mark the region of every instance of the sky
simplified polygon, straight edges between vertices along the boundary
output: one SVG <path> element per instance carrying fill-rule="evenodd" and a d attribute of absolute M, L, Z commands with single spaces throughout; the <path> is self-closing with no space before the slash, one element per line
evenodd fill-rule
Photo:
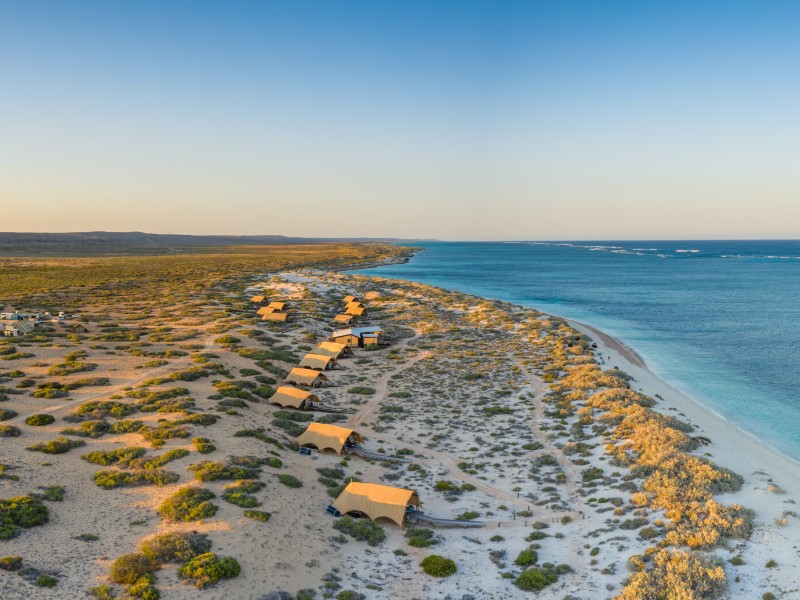
<path fill-rule="evenodd" d="M 793 1 L 694 1 L 554 0 L 549 2 L 400 1 L 75 1 L 0 0 L 0 231 L 139 231 L 163 233 L 429 238 L 463 240 L 800 238 L 800 3 Z"/>

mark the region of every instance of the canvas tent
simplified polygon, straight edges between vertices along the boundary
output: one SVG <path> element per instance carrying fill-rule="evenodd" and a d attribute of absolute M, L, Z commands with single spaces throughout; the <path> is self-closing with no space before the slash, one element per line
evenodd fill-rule
<path fill-rule="evenodd" d="M 329 448 L 339 454 L 345 446 L 360 444 L 363 440 L 362 436 L 350 429 L 329 424 L 317 423 L 309 423 L 305 432 L 296 438 L 299 445 L 302 446 L 312 445 L 321 451 Z"/>
<path fill-rule="evenodd" d="M 355 301 L 348 303 L 345 306 L 346 309 L 355 308 L 363 308 L 364 306 L 361 302 Z"/>
<path fill-rule="evenodd" d="M 411 490 L 369 483 L 351 482 L 332 504 L 340 513 L 359 512 L 364 514 L 373 520 L 383 517 L 390 519 L 402 527 L 409 506 L 419 508 L 421 503 L 417 494 Z"/>
<path fill-rule="evenodd" d="M 329 356 L 336 359 L 353 354 L 351 349 L 346 345 L 334 342 L 321 342 L 311 353 L 325 356 Z"/>
<path fill-rule="evenodd" d="M 339 314 L 334 317 L 334 322 L 344 324 L 349 324 L 352 320 L 353 316 L 351 315 Z"/>
<path fill-rule="evenodd" d="M 345 314 L 347 315 L 358 316 L 362 316 L 366 313 L 366 308 L 362 307 L 351 307 L 346 309 Z"/>
<path fill-rule="evenodd" d="M 265 296 L 261 295 L 258 295 L 251 297 L 250 301 L 254 303 L 261 303 L 265 300 Z"/>
<path fill-rule="evenodd" d="M 293 383 L 297 385 L 305 385 L 311 387 L 320 386 L 323 382 L 327 381 L 327 377 L 320 372 L 310 369 L 298 367 L 294 367 L 290 372 L 285 381 L 288 383 Z"/>
<path fill-rule="evenodd" d="M 380 298 L 380 293 L 376 291 L 370 291 L 366 293 L 364 297 L 366 301 L 373 300 L 379 298 Z"/>
<path fill-rule="evenodd" d="M 269 399 L 269 403 L 279 405 L 283 407 L 291 407 L 299 409 L 304 409 L 309 408 L 311 403 L 321 403 L 318 397 L 310 392 L 289 386 L 280 386 L 274 395 Z"/>
<path fill-rule="evenodd" d="M 329 369 L 336 365 L 335 361 L 336 360 L 329 356 L 311 353 L 307 353 L 301 361 L 299 365 L 301 367 L 324 371 Z"/>
<path fill-rule="evenodd" d="M 262 307 L 258 309 L 257 313 L 258 315 L 262 315 L 271 313 L 276 312 L 276 309 L 268 306 L 262 306 Z"/>
<path fill-rule="evenodd" d="M 273 308 L 278 311 L 283 311 L 286 307 L 286 302 L 274 301 L 269 303 L 268 307 Z"/>
<path fill-rule="evenodd" d="M 343 298 L 343 302 L 346 304 L 350 304 L 349 303 L 358 301 L 357 297 L 353 295 L 348 295 Z"/>
<path fill-rule="evenodd" d="M 288 313 L 276 312 L 267 313 L 262 315 L 262 321 L 268 321 L 285 322 L 288 317 Z"/>

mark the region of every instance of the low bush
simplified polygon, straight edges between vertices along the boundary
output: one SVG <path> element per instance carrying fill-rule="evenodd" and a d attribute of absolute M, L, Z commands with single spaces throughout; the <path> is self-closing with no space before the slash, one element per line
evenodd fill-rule
<path fill-rule="evenodd" d="M 538 562 L 538 554 L 535 549 L 529 548 L 522 551 L 517 557 L 514 561 L 516 565 L 524 567 L 528 567 L 533 565 Z"/>
<path fill-rule="evenodd" d="M 179 532 L 174 532 L 154 536 L 143 542 L 140 549 L 145 556 L 158 563 L 180 563 L 185 562 L 201 554 L 208 552 L 211 548 L 212 543 L 206 534 Z"/>
<path fill-rule="evenodd" d="M 455 562 L 451 560 L 438 555 L 430 555 L 421 561 L 420 565 L 425 573 L 434 577 L 447 577 L 456 573 L 457 569 Z"/>
<path fill-rule="evenodd" d="M 82 459 L 94 464 L 106 466 L 114 464 L 118 464 L 121 466 L 125 466 L 135 459 L 142 457 L 148 451 L 144 448 L 138 447 L 124 447 L 106 451 L 95 451 L 82 455 Z"/>
<path fill-rule="evenodd" d="M 239 575 L 240 571 L 240 566 L 237 560 L 231 557 L 218 557 L 215 553 L 208 552 L 195 557 L 190 560 L 180 568 L 178 572 L 181 577 L 190 581 L 198 588 L 204 588 L 217 582 L 221 579 L 233 578 Z"/>
<path fill-rule="evenodd" d="M 114 583 L 126 585 L 133 585 L 142 578 L 159 569 L 160 565 L 154 560 L 141 553 L 130 553 L 119 557 L 111 564 L 109 575 L 109 579 Z"/>
<path fill-rule="evenodd" d="M 179 474 L 174 472 L 158 469 L 152 470 L 130 471 L 98 471 L 94 476 L 94 481 L 96 485 L 104 489 L 113 489 L 119 487 L 134 487 L 146 485 L 153 485 L 160 486 L 175 483 L 180 479 Z"/>
<path fill-rule="evenodd" d="M 0 425 L 0 438 L 14 437 L 18 437 L 21 433 L 21 431 L 18 427 L 10 425 Z"/>
<path fill-rule="evenodd" d="M 259 475 L 259 470 L 256 468 L 246 468 L 234 465 L 230 465 L 217 461 L 203 461 L 189 466 L 188 470 L 194 473 L 197 480 L 205 482 L 225 480 L 253 479 Z"/>
<path fill-rule="evenodd" d="M 267 522 L 271 517 L 271 513 L 263 511 L 257 510 L 244 510 L 244 516 L 249 518 L 263 522 Z"/>
<path fill-rule="evenodd" d="M 409 545 L 413 547 L 428 547 L 439 542 L 434 537 L 434 531 L 430 529 L 419 527 L 412 527 L 407 527 L 405 534 Z"/>
<path fill-rule="evenodd" d="M 22 558 L 18 556 L 8 556 L 0 558 L 0 569 L 7 571 L 16 571 L 22 567 Z"/>
<path fill-rule="evenodd" d="M 39 499 L 28 496 L 21 496 L 8 499 L 0 499 L 0 539 L 9 539 L 17 536 L 22 528 L 28 528 L 41 525 L 49 521 L 49 513 L 47 508 Z"/>
<path fill-rule="evenodd" d="M 100 420 L 94 420 L 92 421 L 87 421 L 82 423 L 79 428 L 68 428 L 61 430 L 60 434 L 82 437 L 86 437 L 95 439 L 103 436 L 111 431 L 111 425 L 104 421 Z"/>
<path fill-rule="evenodd" d="M 35 414 L 28 417 L 25 421 L 26 424 L 30 426 L 43 426 L 51 424 L 56 420 L 52 415 L 48 414 Z"/>
<path fill-rule="evenodd" d="M 524 571 L 518 576 L 515 582 L 518 587 L 524 591 L 538 591 L 557 581 L 558 576 L 550 570 L 539 568 L 532 568 Z"/>
<path fill-rule="evenodd" d="M 85 446 L 87 443 L 82 440 L 73 440 L 63 437 L 59 437 L 48 442 L 40 442 L 27 447 L 28 450 L 42 452 L 48 454 L 63 454 L 75 448 Z"/>
<path fill-rule="evenodd" d="M 303 486 L 303 482 L 293 476 L 289 474 L 280 474 L 278 477 L 279 482 L 288 487 L 293 488 L 299 488 Z"/>
<path fill-rule="evenodd" d="M 212 491 L 202 488 L 187 487 L 179 490 L 160 505 L 158 512 L 164 517 L 171 520 L 188 522 L 212 517 L 217 511 L 219 507 L 208 501 L 215 497 Z"/>
<path fill-rule="evenodd" d="M 377 392 L 374 388 L 363 386 L 356 386 L 348 389 L 348 393 L 360 395 L 373 395 Z"/>
<path fill-rule="evenodd" d="M 56 586 L 58 579 L 52 576 L 48 575 L 44 573 L 40 573 L 35 582 L 37 586 L 51 588 Z"/>
<path fill-rule="evenodd" d="M 192 438 L 192 442 L 194 446 L 196 451 L 201 454 L 207 454 L 212 452 L 216 450 L 216 446 L 207 438 L 201 437 Z"/>
<path fill-rule="evenodd" d="M 0 421 L 2 421 L 10 419 L 17 416 L 18 414 L 16 411 L 8 409 L 0 409 Z"/>
<path fill-rule="evenodd" d="M 367 519 L 355 519 L 347 515 L 338 519 L 333 525 L 336 530 L 349 535 L 359 541 L 364 541 L 371 546 L 376 546 L 385 540 L 386 535 L 385 532 L 378 524 Z"/>

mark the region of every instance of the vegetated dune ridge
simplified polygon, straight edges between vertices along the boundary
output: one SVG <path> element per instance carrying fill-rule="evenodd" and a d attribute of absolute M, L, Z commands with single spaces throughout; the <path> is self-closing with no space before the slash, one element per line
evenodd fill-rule
<path fill-rule="evenodd" d="M 791 508 L 797 469 L 786 461 L 777 472 L 766 448 L 743 436 L 735 465 L 725 460 L 729 442 L 703 438 L 723 431 L 713 415 L 698 409 L 601 342 L 593 352 L 589 338 L 562 321 L 531 310 L 411 283 L 305 270 L 264 278 L 245 289 L 229 286 L 143 314 L 124 300 L 87 311 L 89 333 L 61 335 L 57 329 L 14 349 L 36 355 L 9 361 L 2 386 L 15 390 L 1 406 L 19 413 L 7 421 L 20 428 L 21 436 L 2 439 L 4 472 L 20 479 L 0 481 L 3 499 L 62 485 L 63 501 L 44 501 L 51 519 L 0 543 L 0 555 L 21 555 L 25 567 L 59 579 L 53 588 L 43 588 L 15 574 L 0 571 L 0 597 L 80 597 L 92 586 L 108 585 L 111 563 L 157 533 L 192 532 L 209 536 L 211 553 L 238 560 L 240 572 L 200 591 L 180 579 L 178 565 L 166 561 L 139 587 L 156 586 L 164 598 L 261 598 L 279 590 L 301 597 L 450 598 L 524 598 L 537 593 L 540 598 L 753 597 L 797 589 L 794 549 L 797 523 Z M 376 350 L 360 350 L 327 375 L 334 385 L 314 391 L 332 413 L 314 413 L 316 419 L 350 427 L 366 437 L 365 449 L 410 459 L 411 463 L 381 462 L 314 452 L 309 458 L 294 451 L 293 438 L 305 428 L 309 414 L 280 409 L 265 402 L 286 372 L 332 330 L 331 320 L 348 292 L 360 297 L 372 289 L 381 296 L 366 303 L 370 315 L 361 323 L 380 323 L 393 345 Z M 335 520 L 324 508 L 352 478 L 415 489 L 429 515 L 486 521 L 485 529 L 435 529 Z M 87 444 L 54 456 L 24 449 L 82 424 L 64 422 L 85 400 L 112 400 L 137 409 L 120 419 L 99 409 L 89 416 L 110 426 L 138 420 L 145 428 L 90 437 L 64 436 Z M 142 459 L 180 478 L 134 487 L 100 488 L 93 482 L 97 471 L 139 473 L 148 469 L 134 462 L 123 468 L 88 463 L 81 455 L 133 446 L 145 449 Z M 186 486 L 211 491 L 216 512 L 200 520 L 176 522 L 157 513 L 164 500 Z M 259 293 L 289 302 L 291 322 L 262 324 L 249 297 Z M 109 377 L 105 386 L 75 388 L 62 398 L 32 398 L 29 392 L 52 380 L 67 384 L 89 377 Z M 454 560 L 456 573 L 440 579 L 425 574 L 419 563 L 432 554 Z M 53 365 L 96 364 L 89 374 L 47 375 Z M 23 424 L 32 413 L 54 415 L 55 423 L 37 427 Z M 242 478 L 263 483 L 238 485 L 253 490 L 236 496 L 227 487 Z M 746 479 L 703 460 L 708 452 Z M 263 511 L 265 522 L 246 517 L 247 510 Z M 643 393 L 660 393 L 659 404 Z"/>

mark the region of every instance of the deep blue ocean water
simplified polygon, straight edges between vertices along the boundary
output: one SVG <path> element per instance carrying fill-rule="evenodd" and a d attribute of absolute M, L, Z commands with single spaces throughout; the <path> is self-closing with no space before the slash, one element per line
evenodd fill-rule
<path fill-rule="evenodd" d="M 556 315 L 585 322 L 610 333 L 638 352 L 656 374 L 786 455 L 800 458 L 800 241 L 630 241 L 600 242 L 430 243 L 408 263 L 355 272 L 415 281 L 489 298 L 513 302 Z"/>

